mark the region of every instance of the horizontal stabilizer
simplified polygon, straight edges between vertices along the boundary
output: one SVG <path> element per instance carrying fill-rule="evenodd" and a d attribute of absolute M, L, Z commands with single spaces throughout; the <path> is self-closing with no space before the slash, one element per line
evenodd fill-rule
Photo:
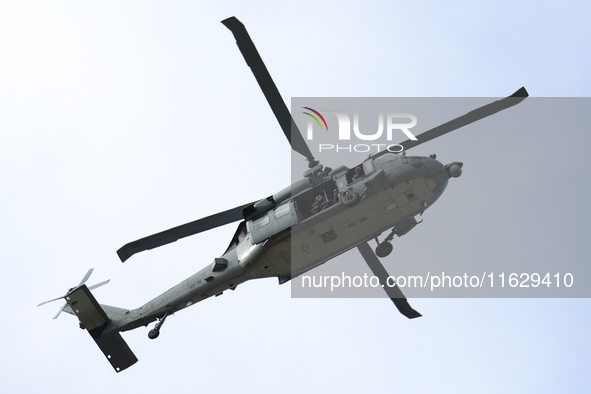
<path fill-rule="evenodd" d="M 125 341 L 118 332 L 111 332 L 93 339 L 97 344 L 106 357 L 116 372 L 120 372 L 136 363 L 138 360 Z"/>
<path fill-rule="evenodd" d="M 80 320 L 82 327 L 86 329 L 95 341 L 115 370 L 118 372 L 122 371 L 138 361 L 133 353 L 120 334 L 116 331 L 103 332 L 110 321 L 110 319 L 94 297 L 86 285 L 82 285 L 74 290 L 66 296 L 66 301 L 68 306 Z"/>

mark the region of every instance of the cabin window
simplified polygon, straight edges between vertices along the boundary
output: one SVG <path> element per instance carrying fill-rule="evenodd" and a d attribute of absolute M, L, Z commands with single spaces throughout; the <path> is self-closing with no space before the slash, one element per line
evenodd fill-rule
<path fill-rule="evenodd" d="M 271 221 L 266 213 L 264 216 L 260 218 L 253 221 L 252 224 L 254 230 L 255 230 L 269 223 Z"/>
<path fill-rule="evenodd" d="M 277 219 L 283 216 L 284 216 L 290 212 L 290 207 L 289 202 L 288 202 L 277 207 L 274 211 L 275 220 L 276 219 Z"/>

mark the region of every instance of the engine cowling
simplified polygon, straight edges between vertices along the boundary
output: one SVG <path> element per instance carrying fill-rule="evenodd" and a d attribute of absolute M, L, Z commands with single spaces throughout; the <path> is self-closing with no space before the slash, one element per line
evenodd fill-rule
<path fill-rule="evenodd" d="M 243 209 L 243 217 L 247 220 L 251 220 L 261 216 L 283 202 L 291 198 L 292 195 L 295 195 L 308 188 L 308 184 L 307 179 L 301 179 L 271 196 L 261 200 Z"/>

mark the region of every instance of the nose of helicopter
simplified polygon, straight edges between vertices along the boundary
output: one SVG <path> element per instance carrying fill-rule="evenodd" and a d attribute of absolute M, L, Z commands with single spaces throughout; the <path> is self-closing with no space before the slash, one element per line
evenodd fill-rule
<path fill-rule="evenodd" d="M 452 162 L 445 165 L 438 161 L 433 157 L 429 157 L 427 158 L 423 158 L 424 162 L 424 167 L 430 177 L 434 179 L 439 183 L 447 182 L 448 178 L 457 178 L 461 176 L 462 172 L 463 162 Z"/>
<path fill-rule="evenodd" d="M 425 160 L 425 168 L 431 177 L 435 176 L 443 167 L 443 164 L 434 158 L 430 157 L 426 157 Z"/>

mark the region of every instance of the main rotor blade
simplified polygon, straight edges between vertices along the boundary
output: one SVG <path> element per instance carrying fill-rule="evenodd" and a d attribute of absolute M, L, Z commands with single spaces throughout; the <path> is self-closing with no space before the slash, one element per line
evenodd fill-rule
<path fill-rule="evenodd" d="M 400 312 L 409 319 L 420 317 L 423 316 L 411 307 L 404 295 L 396 284 L 392 287 L 388 286 L 387 281 L 389 274 L 378 259 L 370 245 L 366 241 L 357 247 L 363 257 L 375 276 L 379 277 L 379 282 Z"/>
<path fill-rule="evenodd" d="M 301 134 L 266 67 L 244 25 L 236 17 L 230 17 L 221 22 L 233 33 L 237 44 L 246 62 L 251 69 L 275 116 L 279 123 L 293 150 L 307 158 L 310 168 L 317 164 L 317 163 Z"/>
<path fill-rule="evenodd" d="M 494 114 L 500 111 L 516 105 L 525 99 L 529 95 L 526 89 L 522 87 L 510 96 L 486 105 L 448 122 L 427 131 L 417 136 L 417 140 L 408 140 L 401 143 L 405 151 L 411 148 L 426 142 L 474 122 Z"/>
<path fill-rule="evenodd" d="M 176 241 L 179 239 L 205 231 L 227 224 L 243 219 L 242 209 L 254 203 L 250 203 L 191 222 L 140 239 L 127 244 L 120 248 L 117 253 L 123 263 L 130 257 L 136 253 L 168 244 Z"/>

